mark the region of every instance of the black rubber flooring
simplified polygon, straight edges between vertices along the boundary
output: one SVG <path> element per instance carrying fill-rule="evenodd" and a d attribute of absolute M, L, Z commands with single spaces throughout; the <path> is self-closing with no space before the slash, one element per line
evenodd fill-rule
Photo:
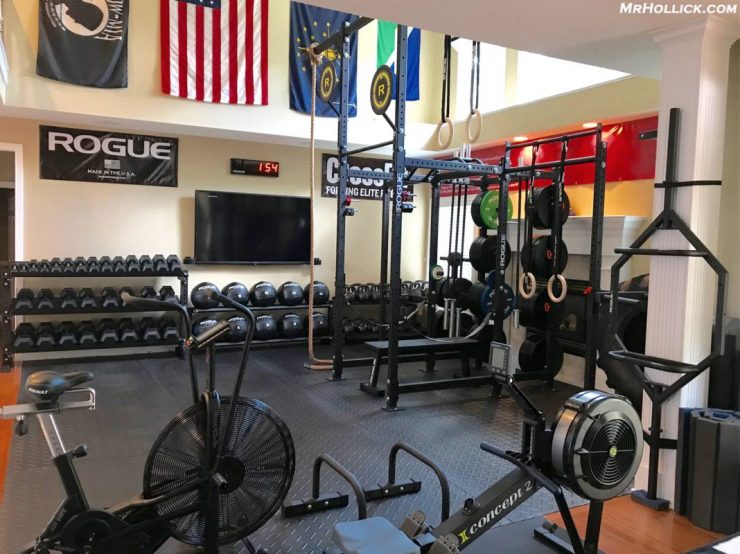
<path fill-rule="evenodd" d="M 258 398 L 276 410 L 289 426 L 296 446 L 297 468 L 289 498 L 310 498 L 311 464 L 318 453 L 328 453 L 349 468 L 365 484 L 385 483 L 389 448 L 401 440 L 428 454 L 448 474 L 454 512 L 467 497 L 477 495 L 510 470 L 512 466 L 478 449 L 482 441 L 515 450 L 520 447 L 521 413 L 512 399 L 489 399 L 487 387 L 418 393 L 401 397 L 400 404 L 406 410 L 390 414 L 381 410 L 383 401 L 359 392 L 359 383 L 367 378 L 369 368 L 347 369 L 344 382 L 328 382 L 325 374 L 304 370 L 305 349 L 294 348 L 252 352 L 242 395 Z M 78 472 L 92 506 L 108 506 L 140 493 L 147 451 L 166 423 L 190 403 L 187 363 L 173 358 L 32 366 L 25 373 L 42 369 L 94 371 L 98 403 L 96 412 L 78 411 L 63 413 L 57 420 L 67 448 L 86 442 L 90 455 L 77 461 Z M 0 553 L 12 553 L 39 533 L 64 496 L 38 425 L 32 421 L 28 436 L 13 439 L 0 514 Z M 356 505 L 345 509 L 287 521 L 279 513 L 250 538 L 257 546 L 273 553 L 319 553 L 332 547 L 331 534 L 335 522 L 356 519 Z M 380 515 L 398 523 L 416 509 L 425 512 L 431 525 L 439 524 L 441 496 L 432 472 L 402 454 L 399 458 L 398 479 L 413 478 L 424 481 L 421 493 L 369 504 L 369 515 Z M 574 389 L 564 384 L 554 393 L 535 383 L 523 385 L 536 404 L 551 418 Z M 542 490 L 510 516 L 508 522 L 520 521 L 556 510 L 555 502 Z M 220 392 L 229 396 L 238 363 L 238 352 L 218 352 L 217 361 Z M 322 480 L 323 491 L 345 491 L 349 488 L 327 471 Z M 415 380 L 423 379 L 422 364 L 404 364 L 400 376 Z M 163 549 L 169 553 L 194 551 L 171 540 Z M 448 376 L 456 369 L 454 361 L 439 362 L 441 376 Z M 568 497 L 573 505 L 583 502 L 575 496 Z M 354 354 L 367 355 L 360 347 Z M 244 550 L 238 545 L 228 551 Z"/>

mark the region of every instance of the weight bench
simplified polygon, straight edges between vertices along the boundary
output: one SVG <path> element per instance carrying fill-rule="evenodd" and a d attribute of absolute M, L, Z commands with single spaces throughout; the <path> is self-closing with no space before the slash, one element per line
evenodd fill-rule
<path fill-rule="evenodd" d="M 396 385 L 398 394 L 489 384 L 493 386 L 494 382 L 492 375 L 471 377 L 470 358 L 476 348 L 480 348 L 480 341 L 465 338 L 447 339 L 438 339 L 420 338 L 398 341 L 398 355 L 423 354 L 428 354 L 427 361 L 426 373 L 434 373 L 434 358 L 436 354 L 456 352 L 460 353 L 462 365 L 462 374 L 459 378 L 423 381 L 400 384 Z M 364 346 L 375 352 L 369 382 L 361 383 L 360 389 L 368 394 L 378 397 L 385 396 L 386 390 L 378 388 L 378 384 L 381 366 L 388 362 L 389 350 L 389 341 L 369 341 Z"/>

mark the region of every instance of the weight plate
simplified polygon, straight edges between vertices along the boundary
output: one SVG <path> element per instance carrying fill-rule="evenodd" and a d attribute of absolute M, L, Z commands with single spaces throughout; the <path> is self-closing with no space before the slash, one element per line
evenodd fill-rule
<path fill-rule="evenodd" d="M 497 297 L 498 291 L 488 286 L 487 285 L 480 300 L 481 304 L 481 310 L 484 315 L 493 311 L 497 304 Z M 504 319 L 509 317 L 515 308 L 516 298 L 513 289 L 508 284 L 504 284 L 504 313 L 503 315 Z"/>
<path fill-rule="evenodd" d="M 562 274 L 567 267 L 568 259 L 568 251 L 566 243 L 561 239 L 558 251 L 558 267 L 555 272 L 553 261 L 554 253 L 552 247 L 554 243 L 552 236 L 543 236 L 535 237 L 532 243 L 531 255 L 526 243 L 522 248 L 521 258 L 523 270 L 534 273 L 537 277 L 546 278 L 550 276 L 554 273 Z"/>
<path fill-rule="evenodd" d="M 474 221 L 478 226 L 493 229 L 498 229 L 498 216 L 499 194 L 498 190 L 488 190 L 480 193 L 473 202 L 472 207 L 472 216 Z M 513 214 L 513 205 L 509 196 L 507 204 L 507 220 L 510 220 Z"/>
<path fill-rule="evenodd" d="M 561 345 L 556 340 L 553 345 L 554 351 L 554 363 L 553 367 L 548 367 L 547 356 L 546 339 L 543 337 L 528 337 L 521 345 L 518 355 L 519 366 L 523 372 L 540 371 L 547 370 L 553 375 L 557 374 L 562 366 L 564 353 Z"/>
<path fill-rule="evenodd" d="M 371 107 L 374 113 L 378 115 L 382 115 L 387 111 L 392 99 L 393 85 L 393 75 L 391 69 L 386 65 L 381 65 L 376 71 L 371 82 L 371 93 L 370 97 L 371 103 Z"/>
<path fill-rule="evenodd" d="M 498 236 L 491 236 L 489 237 L 479 237 L 475 239 L 471 245 L 469 253 L 469 261 L 475 270 L 486 273 L 494 270 L 499 247 Z M 508 267 L 511 259 L 511 248 L 509 242 L 506 240 L 505 249 L 504 267 Z"/>
<path fill-rule="evenodd" d="M 430 274 L 431 280 L 437 281 L 443 278 L 445 273 L 443 268 L 439 265 L 433 265 L 430 270 Z"/>
<path fill-rule="evenodd" d="M 319 80 L 317 84 L 317 93 L 320 99 L 327 103 L 331 101 L 335 88 L 337 79 L 335 69 L 333 63 L 328 63 L 322 68 Z"/>
<path fill-rule="evenodd" d="M 534 211 L 533 226 L 539 229 L 551 229 L 553 206 L 555 200 L 556 186 L 551 185 L 541 189 L 536 189 L 533 194 Z M 561 226 L 565 223 L 569 217 L 570 207 L 569 197 L 565 191 L 563 191 L 563 200 L 561 204 L 561 214 L 560 212 Z"/>

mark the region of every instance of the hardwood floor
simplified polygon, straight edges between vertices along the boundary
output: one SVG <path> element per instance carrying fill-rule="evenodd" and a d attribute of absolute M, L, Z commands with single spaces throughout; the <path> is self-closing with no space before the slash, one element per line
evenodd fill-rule
<path fill-rule="evenodd" d="M 12 368 L 9 372 L 0 372 L 0 405 L 15 404 L 17 399 L 21 372 L 20 367 L 17 366 Z M 14 420 L 8 420 L 0 419 L 0 501 L 2 503 L 4 483 L 10 446 L 13 430 Z"/>
<path fill-rule="evenodd" d="M 607 554 L 669 554 L 682 553 L 717 540 L 723 535 L 696 527 L 688 519 L 673 512 L 656 512 L 634 501 L 628 496 L 622 496 L 605 502 L 599 546 Z M 588 506 L 582 506 L 571 510 L 581 535 L 585 534 Z M 559 513 L 545 516 L 562 527 L 563 523 Z"/>

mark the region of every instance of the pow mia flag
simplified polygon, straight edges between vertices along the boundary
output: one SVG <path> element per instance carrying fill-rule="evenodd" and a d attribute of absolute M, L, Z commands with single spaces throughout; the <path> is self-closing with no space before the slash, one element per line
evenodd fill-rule
<path fill-rule="evenodd" d="M 40 126 L 40 175 L 42 179 L 132 184 L 177 187 L 178 139 L 47 126 Z"/>
<path fill-rule="evenodd" d="M 79 85 L 103 88 L 127 88 L 127 41 L 129 0 L 39 0 L 39 40 L 36 72 L 39 76 Z"/>

